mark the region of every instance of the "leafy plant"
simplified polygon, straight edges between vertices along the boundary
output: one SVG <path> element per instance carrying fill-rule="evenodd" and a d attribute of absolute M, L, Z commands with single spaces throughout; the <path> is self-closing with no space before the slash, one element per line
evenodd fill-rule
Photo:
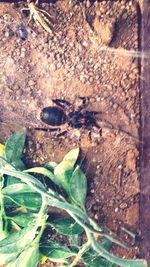
<path fill-rule="evenodd" d="M 146 261 L 141 259 L 134 260 L 122 259 L 114 255 L 109 252 L 112 242 L 129 249 L 134 244 L 127 244 L 120 240 L 111 232 L 100 226 L 89 217 L 87 213 L 85 204 L 87 192 L 87 184 L 86 177 L 77 163 L 79 152 L 78 148 L 71 150 L 60 163 L 49 162 L 43 167 L 35 167 L 30 169 L 26 169 L 21 159 L 25 141 L 26 132 L 19 132 L 10 136 L 6 142 L 5 146 L 0 145 L 0 254 L 1 264 L 7 264 L 8 267 L 33 267 L 48 258 L 52 261 L 61 263 L 59 266 L 66 266 L 71 267 L 76 266 L 79 261 L 83 262 L 86 267 L 115 267 L 119 266 L 130 267 L 147 267 Z M 36 173 L 48 178 L 65 192 L 63 195 L 52 189 L 43 184 L 32 174 Z M 48 205 L 54 207 L 64 210 L 68 213 L 68 217 L 63 217 L 53 220 L 49 215 L 47 209 Z M 67 244 L 62 243 L 55 240 L 49 240 L 45 230 L 47 227 L 54 230 L 68 239 Z M 134 235 L 127 230 L 128 234 L 134 239 Z M 98 240 L 95 236 L 100 236 Z"/>

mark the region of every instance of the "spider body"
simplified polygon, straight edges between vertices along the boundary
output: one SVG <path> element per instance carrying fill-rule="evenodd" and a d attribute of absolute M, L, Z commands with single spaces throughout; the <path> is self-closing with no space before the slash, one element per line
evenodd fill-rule
<path fill-rule="evenodd" d="M 66 121 L 66 116 L 64 110 L 62 108 L 55 106 L 57 107 L 53 106 L 55 107 L 46 107 L 43 109 L 42 110 L 40 116 L 41 120 L 46 124 L 53 126 L 59 126 L 65 123 Z"/>
<path fill-rule="evenodd" d="M 92 112 L 85 110 L 83 110 L 82 105 L 78 110 L 73 110 L 73 109 L 72 105 L 67 101 L 62 99 L 53 99 L 52 101 L 57 105 L 51 107 L 51 106 L 43 108 L 41 112 L 40 117 L 42 121 L 43 122 L 51 126 L 59 126 L 65 124 L 63 123 L 67 123 L 70 127 L 75 128 L 86 128 L 90 126 L 96 126 L 97 128 L 101 128 L 100 127 L 96 122 L 94 115 L 98 113 L 96 112 Z M 73 111 L 69 112 L 71 108 Z"/>
<path fill-rule="evenodd" d="M 67 121 L 68 125 L 72 127 L 73 128 L 88 128 L 91 124 L 91 127 L 94 123 L 95 125 L 95 118 L 91 115 L 93 114 L 87 111 L 73 111 L 75 112 L 70 112 L 67 117 Z"/>
<path fill-rule="evenodd" d="M 61 126 L 66 124 L 67 127 L 74 128 L 78 129 L 81 128 L 88 129 L 89 131 L 89 136 L 92 129 L 92 127 L 97 128 L 101 136 L 101 128 L 97 123 L 95 117 L 93 116 L 99 112 L 91 112 L 84 109 L 85 107 L 85 98 L 78 98 L 83 102 L 81 106 L 76 109 L 71 103 L 63 99 L 52 99 L 52 100 L 55 104 L 55 106 L 51 106 L 43 108 L 40 114 L 40 118 L 42 122 L 50 126 L 55 126 L 56 128 L 51 127 L 49 128 L 36 128 L 36 130 L 53 131 L 60 131 L 57 135 L 57 137 L 67 133 L 67 128 L 66 129 L 62 131 Z"/>

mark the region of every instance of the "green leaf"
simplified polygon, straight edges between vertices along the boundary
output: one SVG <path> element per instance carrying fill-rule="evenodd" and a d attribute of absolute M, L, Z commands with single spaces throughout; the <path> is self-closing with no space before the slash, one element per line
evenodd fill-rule
<path fill-rule="evenodd" d="M 33 224 L 29 224 L 31 225 L 17 232 L 13 233 L 6 238 L 0 241 L 0 255 L 3 254 L 13 254 L 21 252 L 24 249 L 32 242 L 35 237 L 37 233 L 37 224 L 36 226 Z"/>
<path fill-rule="evenodd" d="M 17 161 L 13 161 L 12 164 L 15 168 L 15 169 L 20 170 L 24 170 L 25 168 L 25 166 L 22 160 L 18 159 Z"/>
<path fill-rule="evenodd" d="M 49 162 L 47 162 L 44 167 L 49 170 L 51 171 L 55 170 L 54 169 L 58 164 L 58 163 L 51 161 Z"/>
<path fill-rule="evenodd" d="M 37 218 L 37 214 L 34 214 L 30 212 L 23 213 L 19 212 L 16 212 L 12 215 L 14 216 L 7 216 L 7 220 L 8 219 L 14 222 L 18 225 L 22 227 L 25 227 L 34 222 L 35 222 L 35 221 Z"/>
<path fill-rule="evenodd" d="M 4 177 L 0 175 L 0 190 L 3 188 L 4 184 Z"/>
<path fill-rule="evenodd" d="M 55 177 L 53 173 L 47 169 L 43 167 L 33 167 L 35 168 L 31 168 L 23 171 L 25 172 L 38 173 L 43 175 L 49 178 L 54 182 L 55 182 Z"/>
<path fill-rule="evenodd" d="M 47 242 L 49 241 L 42 243 L 40 246 L 40 250 L 42 253 L 42 254 L 46 256 L 51 260 L 55 262 L 61 262 L 66 259 L 74 255 L 74 253 L 66 246 L 60 243 L 54 242 Z"/>
<path fill-rule="evenodd" d="M 75 148 L 77 149 L 73 149 L 66 154 L 63 160 L 63 161 L 66 160 L 72 162 L 72 163 L 74 166 L 78 158 L 80 150 L 78 149 L 80 148 Z"/>
<path fill-rule="evenodd" d="M 70 196 L 74 203 L 84 209 L 85 203 L 87 192 L 87 181 L 86 177 L 79 167 L 80 166 L 77 166 L 73 173 L 71 178 L 69 182 L 69 190 Z"/>
<path fill-rule="evenodd" d="M 69 243 L 71 247 L 79 248 L 81 246 L 82 242 L 82 235 L 80 234 L 75 234 L 77 235 L 69 236 Z"/>
<path fill-rule="evenodd" d="M 63 161 L 56 166 L 54 170 L 55 179 L 55 183 L 59 186 L 62 187 L 68 194 L 69 188 L 69 181 L 72 175 L 73 171 L 73 165 L 71 161 L 65 160 Z"/>
<path fill-rule="evenodd" d="M 38 244 L 34 244 L 34 247 L 33 245 L 28 248 L 22 252 L 16 260 L 12 262 L 7 265 L 9 267 L 36 267 L 39 259 L 39 248 Z"/>
<path fill-rule="evenodd" d="M 91 249 L 87 251 L 82 257 L 82 259 L 83 261 L 86 266 L 87 267 L 118 267 L 118 265 L 112 263 L 104 259 L 94 252 L 95 251 Z"/>
<path fill-rule="evenodd" d="M 2 233 L 3 236 L 3 228 L 4 230 L 3 223 L 3 217 L 1 213 L 0 216 L 0 237 Z"/>
<path fill-rule="evenodd" d="M 10 164 L 9 164 L 5 158 L 0 157 L 0 168 L 3 168 L 4 167 L 10 170 L 14 170 L 14 167 Z"/>
<path fill-rule="evenodd" d="M 18 254 L 19 253 L 5 254 L 0 253 L 0 264 L 2 265 L 3 264 L 7 264 L 7 267 L 9 266 L 8 263 L 11 262 L 17 258 Z"/>
<path fill-rule="evenodd" d="M 34 190 L 29 187 L 29 186 L 24 183 L 21 183 L 20 181 L 20 183 L 8 185 L 8 186 L 3 188 L 2 191 L 3 194 L 6 195 L 10 195 L 20 193 L 20 194 L 23 193 L 30 192 L 28 193 L 32 192 L 36 192 Z"/>
<path fill-rule="evenodd" d="M 101 238 L 100 242 L 101 240 L 101 244 L 103 247 L 104 248 L 109 251 L 111 247 L 112 243 L 113 242 L 108 239 L 104 237 L 102 238 Z"/>
<path fill-rule="evenodd" d="M 32 189 L 40 193 L 40 194 L 44 194 L 47 198 L 47 205 L 48 205 L 66 210 L 70 211 L 76 214 L 79 218 L 84 219 L 85 219 L 86 216 L 84 212 L 80 209 L 66 202 L 64 202 L 60 201 L 55 198 L 51 194 L 47 192 L 43 185 L 36 179 L 32 176 L 28 174 L 23 172 L 6 169 L 5 167 L 1 167 L 1 173 L 4 174 L 14 176 L 20 179 L 24 182 L 28 184 Z"/>
<path fill-rule="evenodd" d="M 26 133 L 24 132 L 19 132 L 12 134 L 7 140 L 5 146 L 5 153 L 6 159 L 7 159 L 9 163 L 20 160 L 21 157 L 23 152 L 24 146 L 26 135 Z"/>
<path fill-rule="evenodd" d="M 19 184 L 10 185 L 6 187 L 2 190 L 3 195 L 4 193 L 5 200 L 5 204 L 8 205 L 10 201 L 10 200 L 20 206 L 23 206 L 30 209 L 37 210 L 37 208 L 41 207 L 42 201 L 41 194 L 40 194 L 36 192 L 27 185 L 22 183 L 17 183 Z"/>
<path fill-rule="evenodd" d="M 72 236 L 73 235 L 81 234 L 84 230 L 78 223 L 76 223 L 74 219 L 70 218 L 60 218 L 55 220 L 54 220 L 48 223 L 55 229 L 55 230 L 61 234 L 66 235 Z"/>
<path fill-rule="evenodd" d="M 20 183 L 20 179 L 18 179 L 12 176 L 8 176 L 5 178 L 6 182 L 7 187 L 8 186 L 12 184 L 15 184 Z"/>
<path fill-rule="evenodd" d="M 4 151 L 5 147 L 4 145 L 0 143 L 0 157 L 4 157 L 5 155 Z"/>
<path fill-rule="evenodd" d="M 7 168 L 7 166 L 3 166 L 5 167 L 1 167 L 1 173 L 4 174 L 8 175 L 21 179 L 24 183 L 28 184 L 31 188 L 35 188 L 35 191 L 39 191 L 38 190 L 42 192 L 46 193 L 46 190 L 43 184 L 37 179 L 33 176 L 27 173 L 19 171 L 15 171 L 17 170 Z M 11 166 L 10 163 L 9 166 Z"/>
<path fill-rule="evenodd" d="M 65 156 L 62 162 L 61 162 L 54 168 L 55 182 L 58 186 L 62 187 L 68 194 L 69 190 L 69 182 L 73 172 L 73 169 L 79 154 L 79 148 L 71 150 L 69 153 L 68 152 Z"/>
<path fill-rule="evenodd" d="M 41 197 L 38 193 L 34 192 L 36 193 L 27 193 L 17 194 L 11 195 L 10 199 L 5 198 L 5 205 L 10 206 L 12 201 L 13 202 L 16 204 L 16 205 L 25 207 L 34 211 L 38 211 L 36 210 L 41 207 Z"/>

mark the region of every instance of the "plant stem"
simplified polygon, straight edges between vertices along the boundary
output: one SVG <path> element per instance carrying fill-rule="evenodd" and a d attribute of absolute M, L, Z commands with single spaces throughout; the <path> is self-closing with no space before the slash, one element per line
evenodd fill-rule
<path fill-rule="evenodd" d="M 79 251 L 72 263 L 67 267 L 71 267 L 76 266 L 76 265 L 81 258 L 83 254 L 87 251 L 90 246 L 90 242 L 89 241 L 85 243 Z"/>
<path fill-rule="evenodd" d="M 34 183 L 34 184 L 29 180 L 33 178 L 34 177 L 26 173 L 22 173 L 21 171 L 9 170 L 2 166 L 1 171 L 2 173 L 8 175 L 14 176 L 20 179 L 43 196 L 45 196 L 47 200 L 47 205 L 48 205 L 62 209 L 68 212 L 68 214 L 76 220 L 83 228 L 88 230 L 91 232 L 96 233 L 107 238 L 113 242 L 121 246 L 126 248 L 130 248 L 131 246 L 121 241 L 114 237 L 112 233 L 109 234 L 109 232 L 102 229 L 90 218 L 89 218 L 87 214 L 79 208 L 72 205 L 65 201 L 61 201 L 56 198 L 52 195 L 48 193 L 45 189 L 41 188 Z M 92 226 L 92 225 L 97 228 L 95 230 Z"/>
<path fill-rule="evenodd" d="M 5 169 L 7 168 L 3 167 L 1 169 L 1 173 L 6 175 L 10 175 L 20 179 L 27 184 L 37 192 L 46 197 L 47 197 L 47 206 L 48 204 L 51 206 L 66 210 L 67 212 L 70 211 L 74 213 L 79 217 L 84 220 L 85 220 L 85 214 L 80 208 L 72 206 L 72 205 L 64 201 L 64 202 L 59 200 L 45 190 L 45 188 L 41 188 L 34 183 L 29 180 L 34 178 L 33 176 L 26 173 L 23 173 L 20 171 Z"/>
<path fill-rule="evenodd" d="M 42 205 L 39 212 L 37 221 L 37 225 L 38 223 L 41 227 L 40 231 L 39 231 L 38 235 L 34 241 L 35 243 L 39 243 L 39 242 L 46 227 L 46 223 L 48 216 L 46 212 L 47 204 L 47 198 L 44 197 L 46 196 L 41 195 L 42 199 Z"/>
<path fill-rule="evenodd" d="M 124 242 L 125 241 L 119 239 L 115 234 L 106 228 L 101 227 L 94 221 L 90 218 L 89 217 L 89 221 L 91 225 L 94 225 L 92 226 L 96 229 L 95 230 L 99 231 L 99 235 L 104 237 L 108 239 L 112 242 L 124 248 L 128 248 L 126 249 L 132 248 L 135 244 L 135 236 L 132 235 L 133 241 L 131 244 L 128 244 Z M 128 233 L 131 237 L 131 235 L 128 230 Z"/>
<path fill-rule="evenodd" d="M 102 247 L 100 243 L 96 241 L 93 235 L 87 231 L 86 232 L 87 236 L 90 243 L 93 248 L 100 256 L 113 263 L 123 267 L 147 267 L 147 264 L 145 260 L 136 260 L 122 259 L 109 253 L 107 250 Z"/>
<path fill-rule="evenodd" d="M 2 166 L 1 169 L 1 173 L 3 174 L 10 175 L 16 177 L 20 179 L 27 184 L 36 191 L 41 194 L 41 195 L 43 199 L 43 203 L 40 212 L 40 218 L 42 222 L 41 224 L 41 229 L 39 233 L 36 240 L 40 241 L 39 240 L 45 228 L 46 222 L 46 215 L 45 217 L 43 221 L 42 221 L 42 217 L 45 213 L 44 212 L 45 206 L 49 205 L 55 207 L 60 208 L 67 211 L 84 229 L 87 235 L 88 241 L 88 245 L 89 243 L 92 247 L 99 255 L 107 260 L 120 266 L 127 267 L 147 267 L 147 264 L 145 260 L 125 260 L 115 256 L 111 254 L 105 249 L 103 247 L 100 243 L 96 241 L 93 235 L 94 232 L 98 232 L 101 236 L 104 236 L 114 242 L 120 244 L 113 237 L 109 236 L 109 232 L 106 231 L 102 229 L 94 222 L 88 216 L 88 215 L 79 208 L 74 206 L 70 204 L 65 201 L 61 201 L 56 198 L 52 195 L 48 193 L 45 189 L 42 184 L 35 182 L 35 178 L 29 174 L 23 173 L 20 171 L 11 170 L 6 168 Z M 80 252 L 79 255 L 75 261 L 80 258 Z M 73 266 L 75 265 L 70 265 Z"/>

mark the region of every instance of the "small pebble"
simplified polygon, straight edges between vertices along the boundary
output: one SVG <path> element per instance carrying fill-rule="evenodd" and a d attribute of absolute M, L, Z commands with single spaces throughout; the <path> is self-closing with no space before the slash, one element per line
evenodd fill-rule
<path fill-rule="evenodd" d="M 127 208 L 127 203 L 121 203 L 120 206 L 121 209 L 123 209 Z"/>
<path fill-rule="evenodd" d="M 28 85 L 31 87 L 35 85 L 35 81 L 31 80 L 29 80 Z"/>

